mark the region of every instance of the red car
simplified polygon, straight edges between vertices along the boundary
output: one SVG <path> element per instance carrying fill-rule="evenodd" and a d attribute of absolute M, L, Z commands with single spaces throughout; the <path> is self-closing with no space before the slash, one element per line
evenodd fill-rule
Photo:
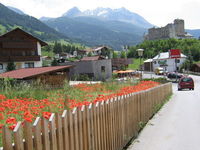
<path fill-rule="evenodd" d="M 192 78 L 190 77 L 184 77 L 180 78 L 180 79 L 178 83 L 178 90 L 186 89 L 193 90 L 194 90 L 194 82 Z"/>

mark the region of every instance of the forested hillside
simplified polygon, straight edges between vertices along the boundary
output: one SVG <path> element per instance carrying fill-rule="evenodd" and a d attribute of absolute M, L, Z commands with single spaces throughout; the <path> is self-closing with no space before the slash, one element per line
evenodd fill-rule
<path fill-rule="evenodd" d="M 186 55 L 188 56 L 190 55 L 192 56 L 194 61 L 199 61 L 200 59 L 200 40 L 194 39 L 169 39 L 165 40 L 161 40 L 149 41 L 144 41 L 144 42 L 140 44 L 129 48 L 128 57 L 133 57 L 137 58 L 138 56 L 137 49 L 141 48 L 144 49 L 144 57 L 147 58 L 152 58 L 158 54 L 160 52 L 166 52 L 170 49 L 181 49 L 181 52 Z"/>
<path fill-rule="evenodd" d="M 64 34 L 74 39 L 80 39 L 84 41 L 85 42 L 80 42 L 89 46 L 106 45 L 118 50 L 121 50 L 123 45 L 133 45 L 137 44 L 141 42 L 143 33 L 146 32 L 144 28 L 137 27 L 128 23 L 124 23 L 117 21 L 105 21 L 101 20 L 91 17 L 79 17 L 73 18 L 63 17 L 59 17 L 61 18 L 52 19 L 45 21 L 44 22 L 51 27 Z"/>
<path fill-rule="evenodd" d="M 0 35 L 5 33 L 17 27 L 19 27 L 37 37 L 43 40 L 53 40 L 62 39 L 67 39 L 67 36 L 63 35 L 60 33 L 49 27 L 48 26 L 37 19 L 31 16 L 25 15 L 21 15 L 11 10 L 5 6 L 0 3 Z"/>

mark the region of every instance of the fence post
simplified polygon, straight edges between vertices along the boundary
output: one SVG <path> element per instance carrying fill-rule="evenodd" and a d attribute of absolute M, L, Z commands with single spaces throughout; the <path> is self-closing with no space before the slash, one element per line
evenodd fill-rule
<path fill-rule="evenodd" d="M 61 129 L 63 129 L 61 116 L 57 113 L 56 113 L 55 117 L 56 115 L 55 121 L 56 119 L 56 128 L 57 142 L 57 149 L 59 150 L 63 150 L 64 149 L 63 140 L 63 130 Z"/>
<path fill-rule="evenodd" d="M 3 148 L 5 150 L 13 150 L 12 141 L 12 131 L 5 126 L 3 126 L 2 131 L 3 136 L 2 134 Z"/>
<path fill-rule="evenodd" d="M 74 108 L 72 113 L 74 122 L 74 136 L 75 142 L 74 140 L 75 148 L 77 150 L 79 150 L 79 143 L 78 130 L 78 123 L 77 112 L 77 108 Z"/>
<path fill-rule="evenodd" d="M 100 123 L 100 106 L 99 102 L 97 102 L 95 107 L 96 111 L 97 119 L 97 135 L 96 139 L 97 137 L 98 150 L 101 150 L 102 148 L 101 141 L 101 137 L 100 126 L 101 128 Z"/>
<path fill-rule="evenodd" d="M 63 141 L 64 145 L 64 150 L 70 150 L 69 147 L 69 125 L 67 116 L 67 112 L 68 114 L 67 110 L 64 110 L 62 114 L 62 118 L 63 130 L 63 139 L 64 137 Z"/>
<path fill-rule="evenodd" d="M 37 117 L 33 125 L 34 136 L 34 140 L 35 150 L 42 150 L 42 144 L 41 129 L 41 121 L 40 117 Z"/>
<path fill-rule="evenodd" d="M 24 150 L 23 135 L 21 124 L 21 120 L 20 123 L 19 121 L 13 131 L 14 132 L 14 136 L 15 150 Z"/>
<path fill-rule="evenodd" d="M 85 149 L 83 150 L 88 149 L 89 145 L 88 147 L 88 137 L 87 139 L 88 135 L 87 132 L 88 134 L 87 125 L 87 116 L 86 112 L 87 114 L 86 106 L 82 106 L 81 110 L 82 114 L 83 124 L 83 149 Z"/>
<path fill-rule="evenodd" d="M 33 137 L 32 128 L 32 124 L 29 122 L 25 121 L 24 127 L 24 131 L 25 143 L 25 150 L 33 150 L 33 140 L 32 135 Z"/>
<path fill-rule="evenodd" d="M 43 145 L 42 143 L 43 147 L 43 150 L 50 150 L 50 142 L 49 135 L 49 131 L 48 124 L 49 126 L 48 121 L 47 119 L 46 121 L 46 119 L 42 117 L 42 141 Z"/>
<path fill-rule="evenodd" d="M 77 109 L 77 111 L 78 117 L 77 115 L 78 119 L 78 125 L 79 139 L 79 150 L 83 150 L 84 149 L 83 144 L 83 137 L 84 139 L 83 134 L 83 121 L 82 112 L 82 108 L 83 107 Z"/>
<path fill-rule="evenodd" d="M 57 143 L 56 128 L 55 119 L 55 115 L 56 114 L 52 113 L 49 120 L 50 127 L 49 132 L 50 130 L 49 134 L 50 132 L 50 142 L 51 140 L 50 145 L 50 149 L 53 150 L 57 150 Z"/>

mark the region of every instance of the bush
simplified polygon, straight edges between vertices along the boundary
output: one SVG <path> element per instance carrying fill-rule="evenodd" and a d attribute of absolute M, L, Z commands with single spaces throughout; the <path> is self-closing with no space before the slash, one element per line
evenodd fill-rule
<path fill-rule="evenodd" d="M 143 81 L 153 81 L 158 82 L 163 84 L 169 82 L 166 78 L 162 77 L 158 78 L 154 78 L 150 79 L 149 78 L 147 79 L 143 79 Z"/>

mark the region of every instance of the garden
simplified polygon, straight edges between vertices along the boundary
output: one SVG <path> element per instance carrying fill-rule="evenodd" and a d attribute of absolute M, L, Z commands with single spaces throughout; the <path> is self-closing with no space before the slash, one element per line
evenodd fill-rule
<path fill-rule="evenodd" d="M 126 82 L 106 82 L 95 84 L 81 84 L 70 86 L 67 82 L 62 89 L 47 89 L 45 90 L 40 87 L 35 87 L 31 85 L 27 84 L 17 85 L 12 86 L 9 81 L 4 81 L 4 85 L 0 88 L 0 130 L 4 125 L 8 127 L 12 130 L 14 129 L 18 121 L 24 121 L 33 122 L 37 116 L 42 116 L 48 120 L 52 113 L 62 113 L 64 109 L 72 109 L 75 107 L 79 108 L 84 105 L 89 105 L 90 103 L 94 103 L 104 101 L 115 97 L 124 95 L 148 89 L 159 85 L 159 82 L 152 81 L 148 81 Z M 1 138 L 0 139 L 0 146 L 1 144 Z M 1 131 L 0 136 L 1 137 Z"/>

